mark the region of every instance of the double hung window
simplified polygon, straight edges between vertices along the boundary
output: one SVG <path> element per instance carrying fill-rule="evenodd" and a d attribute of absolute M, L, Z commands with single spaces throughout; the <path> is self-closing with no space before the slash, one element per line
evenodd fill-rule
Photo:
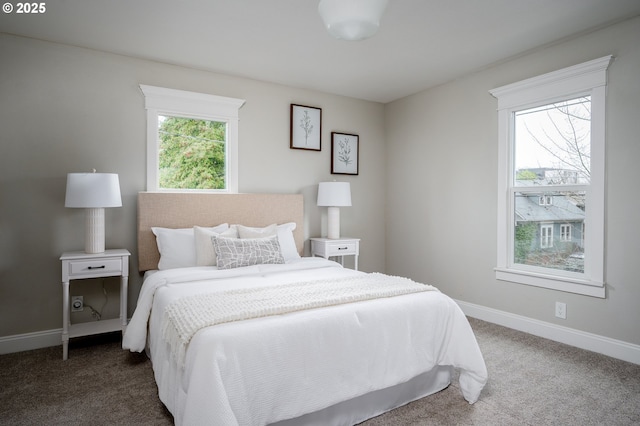
<path fill-rule="evenodd" d="M 497 279 L 605 298 L 604 277 L 604 217 L 605 113 L 606 71 L 612 58 L 610 56 L 492 90 L 491 94 L 498 99 L 499 148 L 498 239 Z"/>

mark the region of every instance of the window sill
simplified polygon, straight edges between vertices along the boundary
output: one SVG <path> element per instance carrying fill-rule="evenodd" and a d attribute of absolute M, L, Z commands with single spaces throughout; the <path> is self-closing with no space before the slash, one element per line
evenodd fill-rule
<path fill-rule="evenodd" d="M 496 279 L 511 282 L 539 287 L 600 298 L 606 298 L 606 293 L 604 283 L 598 283 L 590 281 L 565 278 L 516 270 L 503 268 L 495 268 L 496 274 Z"/>

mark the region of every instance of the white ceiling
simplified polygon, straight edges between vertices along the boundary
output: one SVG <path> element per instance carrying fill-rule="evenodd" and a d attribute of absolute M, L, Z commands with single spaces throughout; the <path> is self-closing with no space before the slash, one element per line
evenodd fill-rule
<path fill-rule="evenodd" d="M 138 57 L 195 68 L 386 103 L 451 80 L 470 72 L 529 50 L 618 21 L 640 15 L 640 0 L 390 0 L 377 35 L 370 39 L 358 42 L 337 41 L 328 35 L 317 12 L 317 0 L 47 0 L 45 14 L 25 15 L 0 13 L 0 32 L 13 34 Z"/>

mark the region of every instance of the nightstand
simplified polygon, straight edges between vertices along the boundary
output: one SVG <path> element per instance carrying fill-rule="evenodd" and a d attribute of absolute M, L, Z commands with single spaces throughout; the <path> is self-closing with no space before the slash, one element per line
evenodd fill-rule
<path fill-rule="evenodd" d="M 62 333 L 63 353 L 63 360 L 68 359 L 68 343 L 71 338 L 121 330 L 124 334 L 127 324 L 127 298 L 130 251 L 123 249 L 111 249 L 102 253 L 90 254 L 83 252 L 64 252 L 60 258 L 62 265 L 63 315 L 63 329 Z M 74 324 L 70 323 L 69 285 L 71 280 L 108 277 L 121 276 L 120 295 L 120 318 Z"/>
<path fill-rule="evenodd" d="M 340 238 L 336 239 L 320 238 L 310 238 L 311 244 L 311 255 L 327 258 L 334 256 L 340 256 L 342 265 L 344 265 L 344 256 L 349 255 L 353 255 L 355 258 L 354 269 L 358 271 L 359 243 L 360 239 L 352 238 Z"/>

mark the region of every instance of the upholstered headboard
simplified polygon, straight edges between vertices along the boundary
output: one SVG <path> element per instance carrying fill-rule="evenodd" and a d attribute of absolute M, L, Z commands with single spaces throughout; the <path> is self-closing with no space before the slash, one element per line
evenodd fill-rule
<path fill-rule="evenodd" d="M 255 227 L 292 222 L 297 224 L 294 235 L 298 252 L 302 255 L 304 240 L 303 217 L 303 196 L 299 194 L 219 194 L 139 192 L 138 197 L 138 266 L 140 271 L 156 269 L 160 258 L 155 237 L 150 227 L 183 228 L 195 226 L 215 226 L 221 223 L 238 224 Z"/>

